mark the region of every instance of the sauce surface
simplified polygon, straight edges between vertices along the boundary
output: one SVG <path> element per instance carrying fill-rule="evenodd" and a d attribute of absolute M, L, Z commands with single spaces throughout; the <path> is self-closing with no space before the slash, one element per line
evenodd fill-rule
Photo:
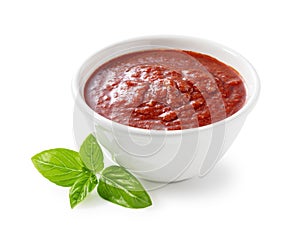
<path fill-rule="evenodd" d="M 241 77 L 237 71 L 231 67 L 210 56 L 190 51 L 167 49 L 158 49 L 154 50 L 140 51 L 123 55 L 113 59 L 100 66 L 91 76 L 86 83 L 84 90 L 85 101 L 95 112 L 109 119 L 122 124 L 145 129 L 164 130 L 176 130 L 194 128 L 207 125 L 221 120 L 232 115 L 242 107 L 246 98 L 246 91 Z"/>

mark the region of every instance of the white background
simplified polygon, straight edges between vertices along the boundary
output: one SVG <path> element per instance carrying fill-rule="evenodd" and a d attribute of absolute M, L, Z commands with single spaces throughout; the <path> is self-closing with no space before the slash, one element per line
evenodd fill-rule
<path fill-rule="evenodd" d="M 0 193 L 1 235 L 115 235 L 119 234 L 134 235 L 300 235 L 300 191 L 299 120 L 300 66 L 299 62 L 300 46 L 299 26 L 300 16 L 297 1 L 230 1 L 188 1 L 155 1 L 113 1 L 55 1 L 4 1 L 0 1 L 0 73 L 1 79 L 0 104 L 1 110 L 0 135 L 1 139 L 0 180 Z M 261 79 L 262 89 L 259 101 L 234 144 L 226 154 L 224 158 L 208 176 L 202 179 L 197 178 L 168 186 L 150 193 L 154 203 L 152 207 L 140 210 L 127 209 L 101 200 L 95 192 L 76 208 L 71 211 L 68 200 L 68 189 L 59 187 L 44 179 L 33 167 L 30 157 L 42 150 L 57 147 L 76 148 L 73 136 L 73 100 L 71 92 L 71 82 L 83 62 L 95 52 L 112 43 L 133 37 L 152 34 L 175 34 L 195 36 L 214 40 L 230 47 L 244 55 L 254 65 Z"/>

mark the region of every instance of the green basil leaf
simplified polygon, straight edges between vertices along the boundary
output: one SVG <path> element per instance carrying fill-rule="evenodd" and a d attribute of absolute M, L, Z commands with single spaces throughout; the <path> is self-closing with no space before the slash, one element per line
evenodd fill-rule
<path fill-rule="evenodd" d="M 86 167 L 90 170 L 95 173 L 97 173 L 102 170 L 104 166 L 103 159 L 103 154 L 101 149 L 95 137 L 91 134 L 85 139 L 85 140 L 82 144 L 79 152 L 81 159 Z"/>
<path fill-rule="evenodd" d="M 98 186 L 97 190 L 99 195 L 103 198 L 107 200 L 122 206 L 130 208 L 144 208 L 152 205 L 150 197 L 144 188 L 138 180 L 130 173 L 124 168 L 119 166 L 110 166 L 103 170 L 100 177 Z"/>
<path fill-rule="evenodd" d="M 58 185 L 66 187 L 71 186 L 75 183 L 76 180 L 85 174 L 84 166 L 82 162 L 78 153 L 68 149 L 59 148 L 55 149 L 52 149 L 41 152 L 32 157 L 32 161 L 37 170 L 46 178 L 52 182 Z"/>
<path fill-rule="evenodd" d="M 88 193 L 92 191 L 96 186 L 98 182 L 97 178 L 93 173 L 89 172 L 89 173 L 79 178 L 70 189 L 69 196 L 71 208 L 73 208 L 79 203 L 85 199 Z"/>

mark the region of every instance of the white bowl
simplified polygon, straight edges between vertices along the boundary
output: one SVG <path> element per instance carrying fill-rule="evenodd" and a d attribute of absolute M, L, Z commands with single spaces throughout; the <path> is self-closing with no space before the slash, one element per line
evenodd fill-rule
<path fill-rule="evenodd" d="M 251 64 L 238 53 L 220 44 L 207 40 L 197 38 L 178 36 L 152 36 L 132 39 L 115 44 L 100 51 L 87 60 L 81 68 L 76 78 L 73 82 L 73 91 L 75 98 L 74 129 L 75 137 L 79 143 L 90 132 L 94 132 L 107 157 L 128 169 L 141 178 L 152 181 L 165 182 L 174 182 L 197 176 L 204 176 L 213 168 L 234 141 L 242 127 L 247 116 L 254 106 L 258 98 L 260 87 L 258 76 Z M 84 99 L 84 85 L 93 72 L 102 64 L 115 57 L 132 52 L 157 48 L 174 48 L 194 51 L 210 55 L 235 68 L 243 77 L 247 93 L 245 105 L 233 115 L 223 120 L 203 127 L 181 130 L 170 131 L 156 130 L 148 130 L 126 126 L 112 121 L 94 112 L 86 103 Z"/>

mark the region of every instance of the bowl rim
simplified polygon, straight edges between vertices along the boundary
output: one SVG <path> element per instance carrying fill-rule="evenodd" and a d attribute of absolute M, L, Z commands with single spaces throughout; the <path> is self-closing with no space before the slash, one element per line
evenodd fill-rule
<path fill-rule="evenodd" d="M 76 76 L 72 82 L 72 91 L 73 97 L 75 101 L 75 106 L 78 105 L 80 109 L 94 119 L 99 124 L 106 127 L 112 127 L 117 129 L 120 131 L 128 132 L 132 134 L 143 135 L 163 135 L 167 136 L 180 135 L 208 130 L 223 125 L 238 118 L 246 113 L 247 114 L 252 110 L 256 103 L 258 99 L 260 92 L 260 80 L 258 75 L 252 64 L 243 56 L 241 54 L 230 48 L 214 41 L 202 38 L 195 37 L 191 36 L 175 35 L 150 35 L 148 36 L 136 37 L 114 43 L 107 46 L 98 51 L 91 56 L 87 58 L 81 66 Z M 242 108 L 232 115 L 222 120 L 212 123 L 208 125 L 193 128 L 178 130 L 161 130 L 145 129 L 141 128 L 133 127 L 115 122 L 107 118 L 96 113 L 93 109 L 89 107 L 80 93 L 80 89 L 81 89 L 79 85 L 81 72 L 87 65 L 90 61 L 100 53 L 107 50 L 117 47 L 123 44 L 130 43 L 134 41 L 153 40 L 163 40 L 161 39 L 184 40 L 191 40 L 196 41 L 203 42 L 207 44 L 211 44 L 224 50 L 237 57 L 246 64 L 248 68 L 253 76 L 253 92 L 250 98 L 246 99 L 245 103 Z"/>

